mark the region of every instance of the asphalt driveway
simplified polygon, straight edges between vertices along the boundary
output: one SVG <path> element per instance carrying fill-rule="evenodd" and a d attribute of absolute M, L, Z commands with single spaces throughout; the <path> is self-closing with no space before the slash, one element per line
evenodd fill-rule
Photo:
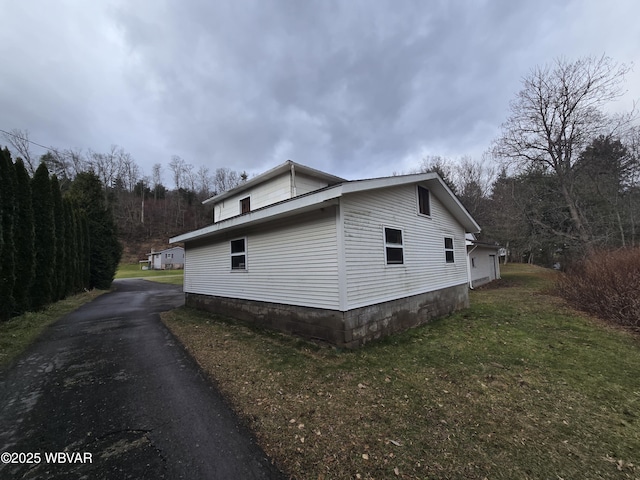
<path fill-rule="evenodd" d="M 99 297 L 48 328 L 34 345 L 8 370 L 0 371 L 0 451 L 3 461 L 0 465 L 0 478 L 45 479 L 91 478 L 102 479 L 285 479 L 272 465 L 208 379 L 160 321 L 159 313 L 179 306 L 184 302 L 181 287 L 132 279 L 113 282 L 115 290 Z"/>

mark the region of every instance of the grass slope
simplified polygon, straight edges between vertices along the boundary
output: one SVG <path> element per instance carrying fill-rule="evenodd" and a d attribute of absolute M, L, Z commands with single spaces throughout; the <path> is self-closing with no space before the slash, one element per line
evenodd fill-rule
<path fill-rule="evenodd" d="M 555 297 L 544 292 L 553 286 L 552 272 L 530 266 L 511 265 L 503 269 L 503 279 L 490 287 L 471 292 L 471 308 L 453 315 L 351 352 L 319 347 L 281 334 L 257 331 L 227 320 L 184 308 L 165 313 L 164 320 L 214 380 L 256 434 L 262 447 L 286 471 L 297 479 L 385 478 L 598 479 L 639 478 L 640 470 L 640 339 L 578 314 Z"/>
<path fill-rule="evenodd" d="M 138 278 L 162 283 L 179 284 L 183 284 L 184 276 L 184 270 L 142 270 L 139 264 L 120 264 L 116 273 L 115 279 Z"/>

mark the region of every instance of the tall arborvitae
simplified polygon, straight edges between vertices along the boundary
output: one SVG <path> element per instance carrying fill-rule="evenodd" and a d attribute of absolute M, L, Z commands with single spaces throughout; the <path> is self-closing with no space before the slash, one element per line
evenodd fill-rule
<path fill-rule="evenodd" d="M 76 228 L 77 228 L 73 209 L 69 200 L 65 198 L 63 201 L 63 205 L 65 226 L 64 230 L 65 234 L 65 255 L 66 261 L 64 281 L 65 288 L 64 291 L 64 296 L 77 292 L 76 286 L 76 282 L 79 258 L 78 257 L 79 253 L 77 243 Z"/>
<path fill-rule="evenodd" d="M 105 202 L 103 188 L 101 181 L 93 172 L 83 172 L 77 175 L 70 188 L 68 196 L 75 208 L 86 213 L 89 235 L 90 261 L 90 279 L 89 286 L 104 289 L 109 288 L 114 277 L 120 258 L 122 249 L 117 238 L 116 228 L 112 212 Z"/>
<path fill-rule="evenodd" d="M 15 170 L 7 147 L 0 152 L 0 187 L 2 194 L 0 201 L 0 222 L 2 226 L 2 247 L 0 251 L 0 320 L 8 320 L 15 312 L 15 302 L 13 294 L 15 282 L 15 251 L 14 232 L 15 210 Z"/>
<path fill-rule="evenodd" d="M 0 254 L 1 256 L 4 246 L 4 241 L 2 221 L 1 222 L 3 207 L 3 202 L 4 194 L 2 189 L 0 187 Z M 5 155 L 5 150 L 0 150 L 0 162 Z M 2 179 L 0 176 L 0 184 L 2 183 Z M 2 302 L 4 298 L 0 298 L 0 302 Z M 0 271 L 1 273 L 1 266 Z"/>
<path fill-rule="evenodd" d="M 15 163 L 16 181 L 16 218 L 20 220 L 14 223 L 14 237 L 16 256 L 16 280 L 14 288 L 14 295 L 17 313 L 22 313 L 30 309 L 30 290 L 34 275 L 35 260 L 34 247 L 34 215 L 32 205 L 30 178 L 22 159 L 18 158 Z"/>
<path fill-rule="evenodd" d="M 79 241 L 81 245 L 81 249 L 79 277 L 81 288 L 90 288 L 91 282 L 91 243 L 87 215 L 82 211 L 76 209 L 79 221 Z"/>
<path fill-rule="evenodd" d="M 54 275 L 52 279 L 52 298 L 54 301 L 64 298 L 66 293 L 65 274 L 67 263 L 65 245 L 65 228 L 64 211 L 60 186 L 57 176 L 55 174 L 51 176 L 51 189 L 53 205 L 53 213 L 55 229 L 55 245 L 54 268 Z"/>
<path fill-rule="evenodd" d="M 42 308 L 52 300 L 53 296 L 51 279 L 54 273 L 55 233 L 52 192 L 48 169 L 42 162 L 37 169 L 31 182 L 34 217 L 36 272 L 31 290 L 32 308 L 37 309 Z"/>

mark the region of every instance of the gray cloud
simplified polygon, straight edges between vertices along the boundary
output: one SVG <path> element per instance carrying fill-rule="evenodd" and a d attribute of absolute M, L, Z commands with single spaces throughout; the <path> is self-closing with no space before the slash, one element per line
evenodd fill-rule
<path fill-rule="evenodd" d="M 634 24 L 639 8 L 630 0 L 608 6 L 596 1 L 559 4 L 551 0 L 520 2 L 366 2 L 230 1 L 226 2 L 116 1 L 110 2 L 5 2 L 5 26 L 0 38 L 0 49 L 6 73 L 0 76 L 0 97 L 3 107 L 0 129 L 27 128 L 33 140 L 46 145 L 102 150 L 115 143 L 129 151 L 148 174 L 154 162 L 168 163 L 172 154 L 178 154 L 191 164 L 260 172 L 288 158 L 350 178 L 387 174 L 408 168 L 426 154 L 479 157 L 489 145 L 507 115 L 508 104 L 520 87 L 520 78 L 536 65 L 550 62 L 558 56 L 574 57 L 605 53 L 626 64 L 637 59 L 638 32 Z M 639 97 L 637 76 L 630 78 L 630 96 Z"/>

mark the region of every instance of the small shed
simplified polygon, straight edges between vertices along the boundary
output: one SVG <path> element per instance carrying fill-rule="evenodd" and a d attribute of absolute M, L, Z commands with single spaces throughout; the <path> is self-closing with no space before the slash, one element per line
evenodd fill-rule
<path fill-rule="evenodd" d="M 470 287 L 473 288 L 480 286 L 500 278 L 500 264 L 499 260 L 502 247 L 494 244 L 476 241 L 475 235 L 467 233 L 466 238 L 467 255 L 469 274 Z"/>

